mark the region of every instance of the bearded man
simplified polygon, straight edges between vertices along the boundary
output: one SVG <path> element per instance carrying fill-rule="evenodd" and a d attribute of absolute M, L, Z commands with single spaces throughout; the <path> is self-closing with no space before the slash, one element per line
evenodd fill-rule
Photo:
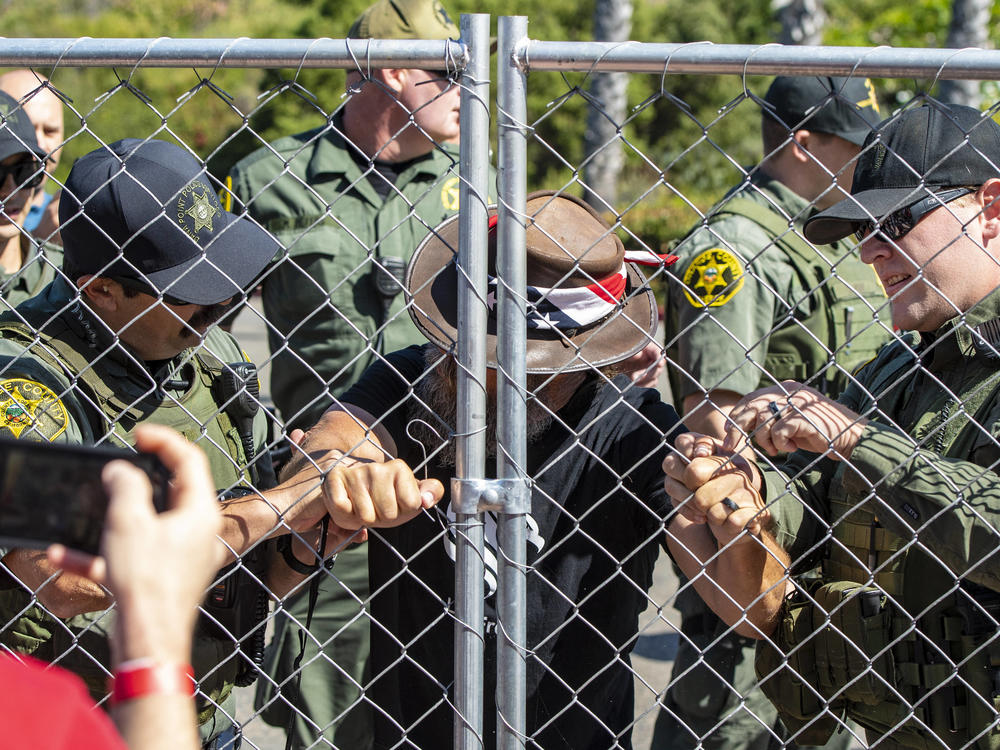
<path fill-rule="evenodd" d="M 679 417 L 655 390 L 638 387 L 614 368 L 648 344 L 658 323 L 653 297 L 640 274 L 629 266 L 621 241 L 592 209 L 574 198 L 546 193 L 529 196 L 527 235 L 529 421 L 527 473 L 532 479 L 531 511 L 528 515 L 527 646 L 527 727 L 532 747 L 585 749 L 630 748 L 633 702 L 630 654 L 669 510 L 658 463 L 666 454 Z M 349 487 L 343 499 L 370 498 L 373 520 L 392 504 L 397 489 L 379 473 L 380 462 L 394 456 L 412 468 L 418 478 L 448 479 L 455 474 L 456 363 L 451 354 L 457 337 L 456 271 L 457 220 L 441 224 L 416 250 L 406 276 L 411 318 L 431 343 L 395 352 L 371 367 L 305 438 L 305 446 L 333 447 L 370 466 L 368 484 Z M 372 629 L 372 682 L 365 696 L 376 706 L 375 747 L 446 747 L 454 730 L 453 683 L 455 508 L 447 502 L 390 533 L 371 533 L 369 545 Z M 494 694 L 496 521 L 486 514 L 486 665 L 483 691 L 489 705 Z M 487 393 L 492 406 L 486 443 L 496 449 L 496 310 L 491 308 L 487 335 Z M 493 745 L 495 709 L 486 705 L 485 743 Z M 491 285 L 495 285 L 495 235 L 489 239 Z"/>

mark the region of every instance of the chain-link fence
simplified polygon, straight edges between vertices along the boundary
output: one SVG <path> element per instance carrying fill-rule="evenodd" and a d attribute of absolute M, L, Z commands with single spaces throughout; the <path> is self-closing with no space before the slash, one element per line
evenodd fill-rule
<path fill-rule="evenodd" d="M 194 656 L 205 740 L 227 748 L 238 733 L 250 747 L 350 747 L 577 748 L 884 744 L 994 749 L 1000 743 L 995 405 L 997 263 L 993 176 L 1000 154 L 990 117 L 974 121 L 918 97 L 885 101 L 867 78 L 992 78 L 1000 64 L 993 52 L 530 42 L 524 18 L 499 18 L 496 85 L 490 85 L 489 17 L 463 16 L 462 43 L 353 40 L 2 40 L 0 61 L 47 72 L 28 96 L 55 91 L 66 109 L 65 149 L 81 154 L 116 141 L 114 158 L 41 186 L 25 171 L 4 176 L 4 287 L 5 312 L 0 386 L 5 432 L 14 437 L 125 444 L 140 421 L 167 422 L 204 447 L 239 528 L 225 538 L 240 560 L 222 572 L 203 609 Z M 3 643 L 78 671 L 103 701 L 112 608 L 98 590 L 74 602 L 29 553 L 7 553 Z M 374 524 L 364 545 L 346 544 L 324 523 L 319 480 L 287 484 L 330 459 L 294 444 L 332 406 L 315 433 L 324 447 L 371 461 L 400 457 L 420 481 L 440 480 L 446 499 L 403 525 Z M 733 413 L 739 428 L 757 441 L 756 461 L 718 459 L 748 478 L 714 497 L 711 482 L 676 515 L 663 483 L 663 459 L 678 480 L 674 403 L 691 429 L 718 434 L 740 395 L 791 380 Z M 626 151 L 617 201 L 587 191 L 581 146 L 559 136 L 601 103 L 587 94 L 586 77 L 614 70 L 644 75 L 655 91 L 625 116 L 604 148 Z M 853 203 L 845 236 L 813 241 L 805 221 L 846 197 L 856 166 L 875 187 L 899 190 L 887 204 Z M 232 97 L 214 81 L 219 70 L 289 67 L 259 98 Z M 271 140 L 257 134 L 270 108 L 291 97 L 315 116 L 298 134 Z M 192 107 L 233 119 L 216 149 L 171 126 Z M 796 90 L 772 98 L 761 75 L 807 75 L 829 87 L 792 120 Z M 138 77 L 189 65 L 198 71 L 167 105 L 144 93 Z M 28 200 L 59 190 L 60 231 L 24 229 Z M 105 66 L 111 82 L 91 106 L 63 80 L 64 71 Z M 346 70 L 346 94 L 303 90 L 297 79 L 310 67 Z M 921 127 L 861 148 L 874 123 L 899 111 L 899 124 L 933 110 Z M 560 75 L 567 85 L 543 111 L 529 111 L 527 92 Z M 148 131 L 118 132 L 113 114 L 135 108 L 150 116 Z M 677 94 L 718 75 L 717 100 L 694 101 Z M 497 172 L 489 166 L 491 87 L 496 97 Z M 211 323 L 219 318 L 250 346 L 247 353 Z M 276 254 L 260 243 L 254 224 L 278 240 Z M 659 394 L 642 387 L 666 365 Z M 816 112 L 848 112 L 821 127 Z M 334 566 L 316 551 L 340 545 Z M 682 135 L 668 141 L 653 136 L 665 126 Z M 273 466 L 286 484 L 270 488 Z"/>

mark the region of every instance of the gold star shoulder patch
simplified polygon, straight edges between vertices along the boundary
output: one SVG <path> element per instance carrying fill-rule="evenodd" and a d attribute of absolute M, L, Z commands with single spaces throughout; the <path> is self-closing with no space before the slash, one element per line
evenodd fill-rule
<path fill-rule="evenodd" d="M 443 208 L 449 211 L 458 211 L 459 207 L 459 177 L 455 176 L 447 179 L 443 184 L 441 190 L 441 200 Z"/>
<path fill-rule="evenodd" d="M 62 402 L 50 388 L 38 382 L 20 378 L 0 379 L 0 436 L 5 435 L 19 438 L 26 429 L 32 428 L 32 437 L 53 440 L 66 431 L 68 424 L 67 412 Z"/>
<path fill-rule="evenodd" d="M 732 252 L 722 248 L 713 248 L 702 252 L 690 262 L 683 276 L 684 292 L 689 303 L 696 308 L 724 306 L 744 286 L 743 269 L 739 260 Z"/>

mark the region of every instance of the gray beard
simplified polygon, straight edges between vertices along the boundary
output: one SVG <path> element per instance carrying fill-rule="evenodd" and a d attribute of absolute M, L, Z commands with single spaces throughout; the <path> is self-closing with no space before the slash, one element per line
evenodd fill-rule
<path fill-rule="evenodd" d="M 454 435 L 457 422 L 457 392 L 454 360 L 434 347 L 425 347 L 425 358 L 428 368 L 420 382 L 414 386 L 414 398 L 409 400 L 407 415 L 406 434 L 423 447 L 425 463 L 433 462 L 441 466 L 454 467 L 456 463 L 457 441 Z M 555 418 L 554 411 L 546 402 L 553 402 L 552 394 L 535 396 L 533 390 L 550 380 L 552 375 L 528 377 L 527 428 L 526 433 L 528 445 L 537 441 L 551 426 Z M 498 451 L 497 436 L 497 399 L 488 397 L 486 404 L 485 448 L 487 457 L 495 457 Z M 574 392 L 579 383 L 574 380 L 571 384 Z"/>

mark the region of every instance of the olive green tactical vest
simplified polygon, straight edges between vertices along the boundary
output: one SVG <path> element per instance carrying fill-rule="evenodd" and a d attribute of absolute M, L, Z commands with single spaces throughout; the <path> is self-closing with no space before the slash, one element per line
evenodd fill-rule
<path fill-rule="evenodd" d="M 878 695 L 861 699 L 848 687 L 838 707 L 869 730 L 870 742 L 888 732 L 888 745 L 938 750 L 942 747 L 996 750 L 1000 747 L 1000 729 L 996 725 L 1000 704 L 1000 642 L 993 621 L 968 600 L 970 596 L 994 606 L 992 618 L 1000 618 L 1000 595 L 966 584 L 958 592 L 954 573 L 911 538 L 898 537 L 881 527 L 865 498 L 847 496 L 844 482 L 835 477 L 830 483 L 829 514 L 833 534 L 822 566 L 824 583 L 842 581 L 881 589 L 880 640 L 884 644 L 866 671 L 879 675 L 873 679 L 858 679 L 855 684 L 875 684 Z M 920 412 L 905 418 L 908 400 L 917 398 L 912 369 L 920 366 L 908 345 L 896 345 L 884 350 L 871 369 L 878 374 L 865 387 L 877 397 L 879 411 L 900 418 L 900 426 L 937 454 L 968 461 L 980 431 L 970 421 L 982 423 L 1000 396 L 1000 362 L 994 376 L 962 399 L 963 408 L 949 407 L 946 394 L 936 403 L 921 403 Z M 838 656 L 819 652 L 824 639 L 808 628 L 804 636 L 785 646 L 788 654 L 804 653 L 811 639 L 816 649 L 816 669 Z M 875 403 L 872 398 L 858 408 L 862 414 Z M 785 723 L 800 723 L 798 715 Z M 794 696 L 796 691 L 789 689 L 784 694 Z M 855 613 L 857 621 L 868 621 Z"/>
<path fill-rule="evenodd" d="M 132 432 L 138 423 L 152 423 L 171 427 L 202 448 L 208 457 L 212 475 L 218 489 L 227 489 L 248 481 L 246 474 L 246 458 L 238 430 L 213 397 L 212 385 L 223 369 L 222 356 L 229 362 L 243 361 L 243 355 L 230 337 L 214 329 L 206 337 L 205 346 L 195 353 L 181 369 L 191 369 L 192 384 L 188 392 L 176 398 L 154 389 L 148 376 L 137 374 L 138 366 L 109 354 L 100 357 L 60 319 L 49 323 L 48 315 L 40 314 L 39 320 L 13 321 L 0 317 L 0 335 L 9 340 L 22 341 L 32 354 L 56 370 L 65 373 L 80 391 L 88 408 L 89 426 L 92 442 L 127 446 L 133 443 Z M 25 317 L 25 311 L 21 310 L 18 317 Z"/>
<path fill-rule="evenodd" d="M 27 350 L 54 370 L 63 372 L 72 382 L 86 408 L 89 424 L 80 426 L 87 442 L 131 446 L 133 429 L 140 423 L 162 424 L 176 430 L 205 451 L 216 486 L 223 491 L 250 484 L 246 457 L 238 430 L 213 396 L 212 385 L 226 363 L 245 360 L 234 340 L 215 328 L 207 334 L 205 344 L 180 368 L 192 376 L 189 391 L 177 397 L 155 390 L 149 377 L 141 375 L 136 364 L 96 349 L 61 317 L 53 319 L 50 313 L 21 307 L 17 316 L 0 315 L 0 337 L 22 342 Z M 112 619 L 110 612 L 88 613 L 60 623 L 32 604 L 32 597 L 19 588 L 0 592 L 0 624 L 14 622 L 0 632 L 0 640 L 17 650 L 71 670 L 83 678 L 96 701 L 105 696 L 110 655 L 107 639 Z M 242 660 L 234 657 L 234 645 L 204 632 L 202 617 L 196 634 L 192 660 L 201 690 L 212 702 L 199 702 L 199 723 L 207 720 L 228 696 Z"/>
<path fill-rule="evenodd" d="M 758 387 L 774 385 L 773 379 L 804 381 L 833 398 L 847 387 L 850 373 L 872 359 L 888 338 L 887 330 L 872 321 L 872 310 L 879 310 L 887 301 L 873 270 L 851 254 L 841 255 L 833 267 L 778 214 L 759 202 L 736 197 L 711 216 L 710 223 L 730 213 L 746 218 L 761 226 L 791 259 L 804 289 L 811 290 L 815 302 L 812 313 L 806 318 L 783 325 L 771 333 L 764 363 L 765 372 Z"/>

